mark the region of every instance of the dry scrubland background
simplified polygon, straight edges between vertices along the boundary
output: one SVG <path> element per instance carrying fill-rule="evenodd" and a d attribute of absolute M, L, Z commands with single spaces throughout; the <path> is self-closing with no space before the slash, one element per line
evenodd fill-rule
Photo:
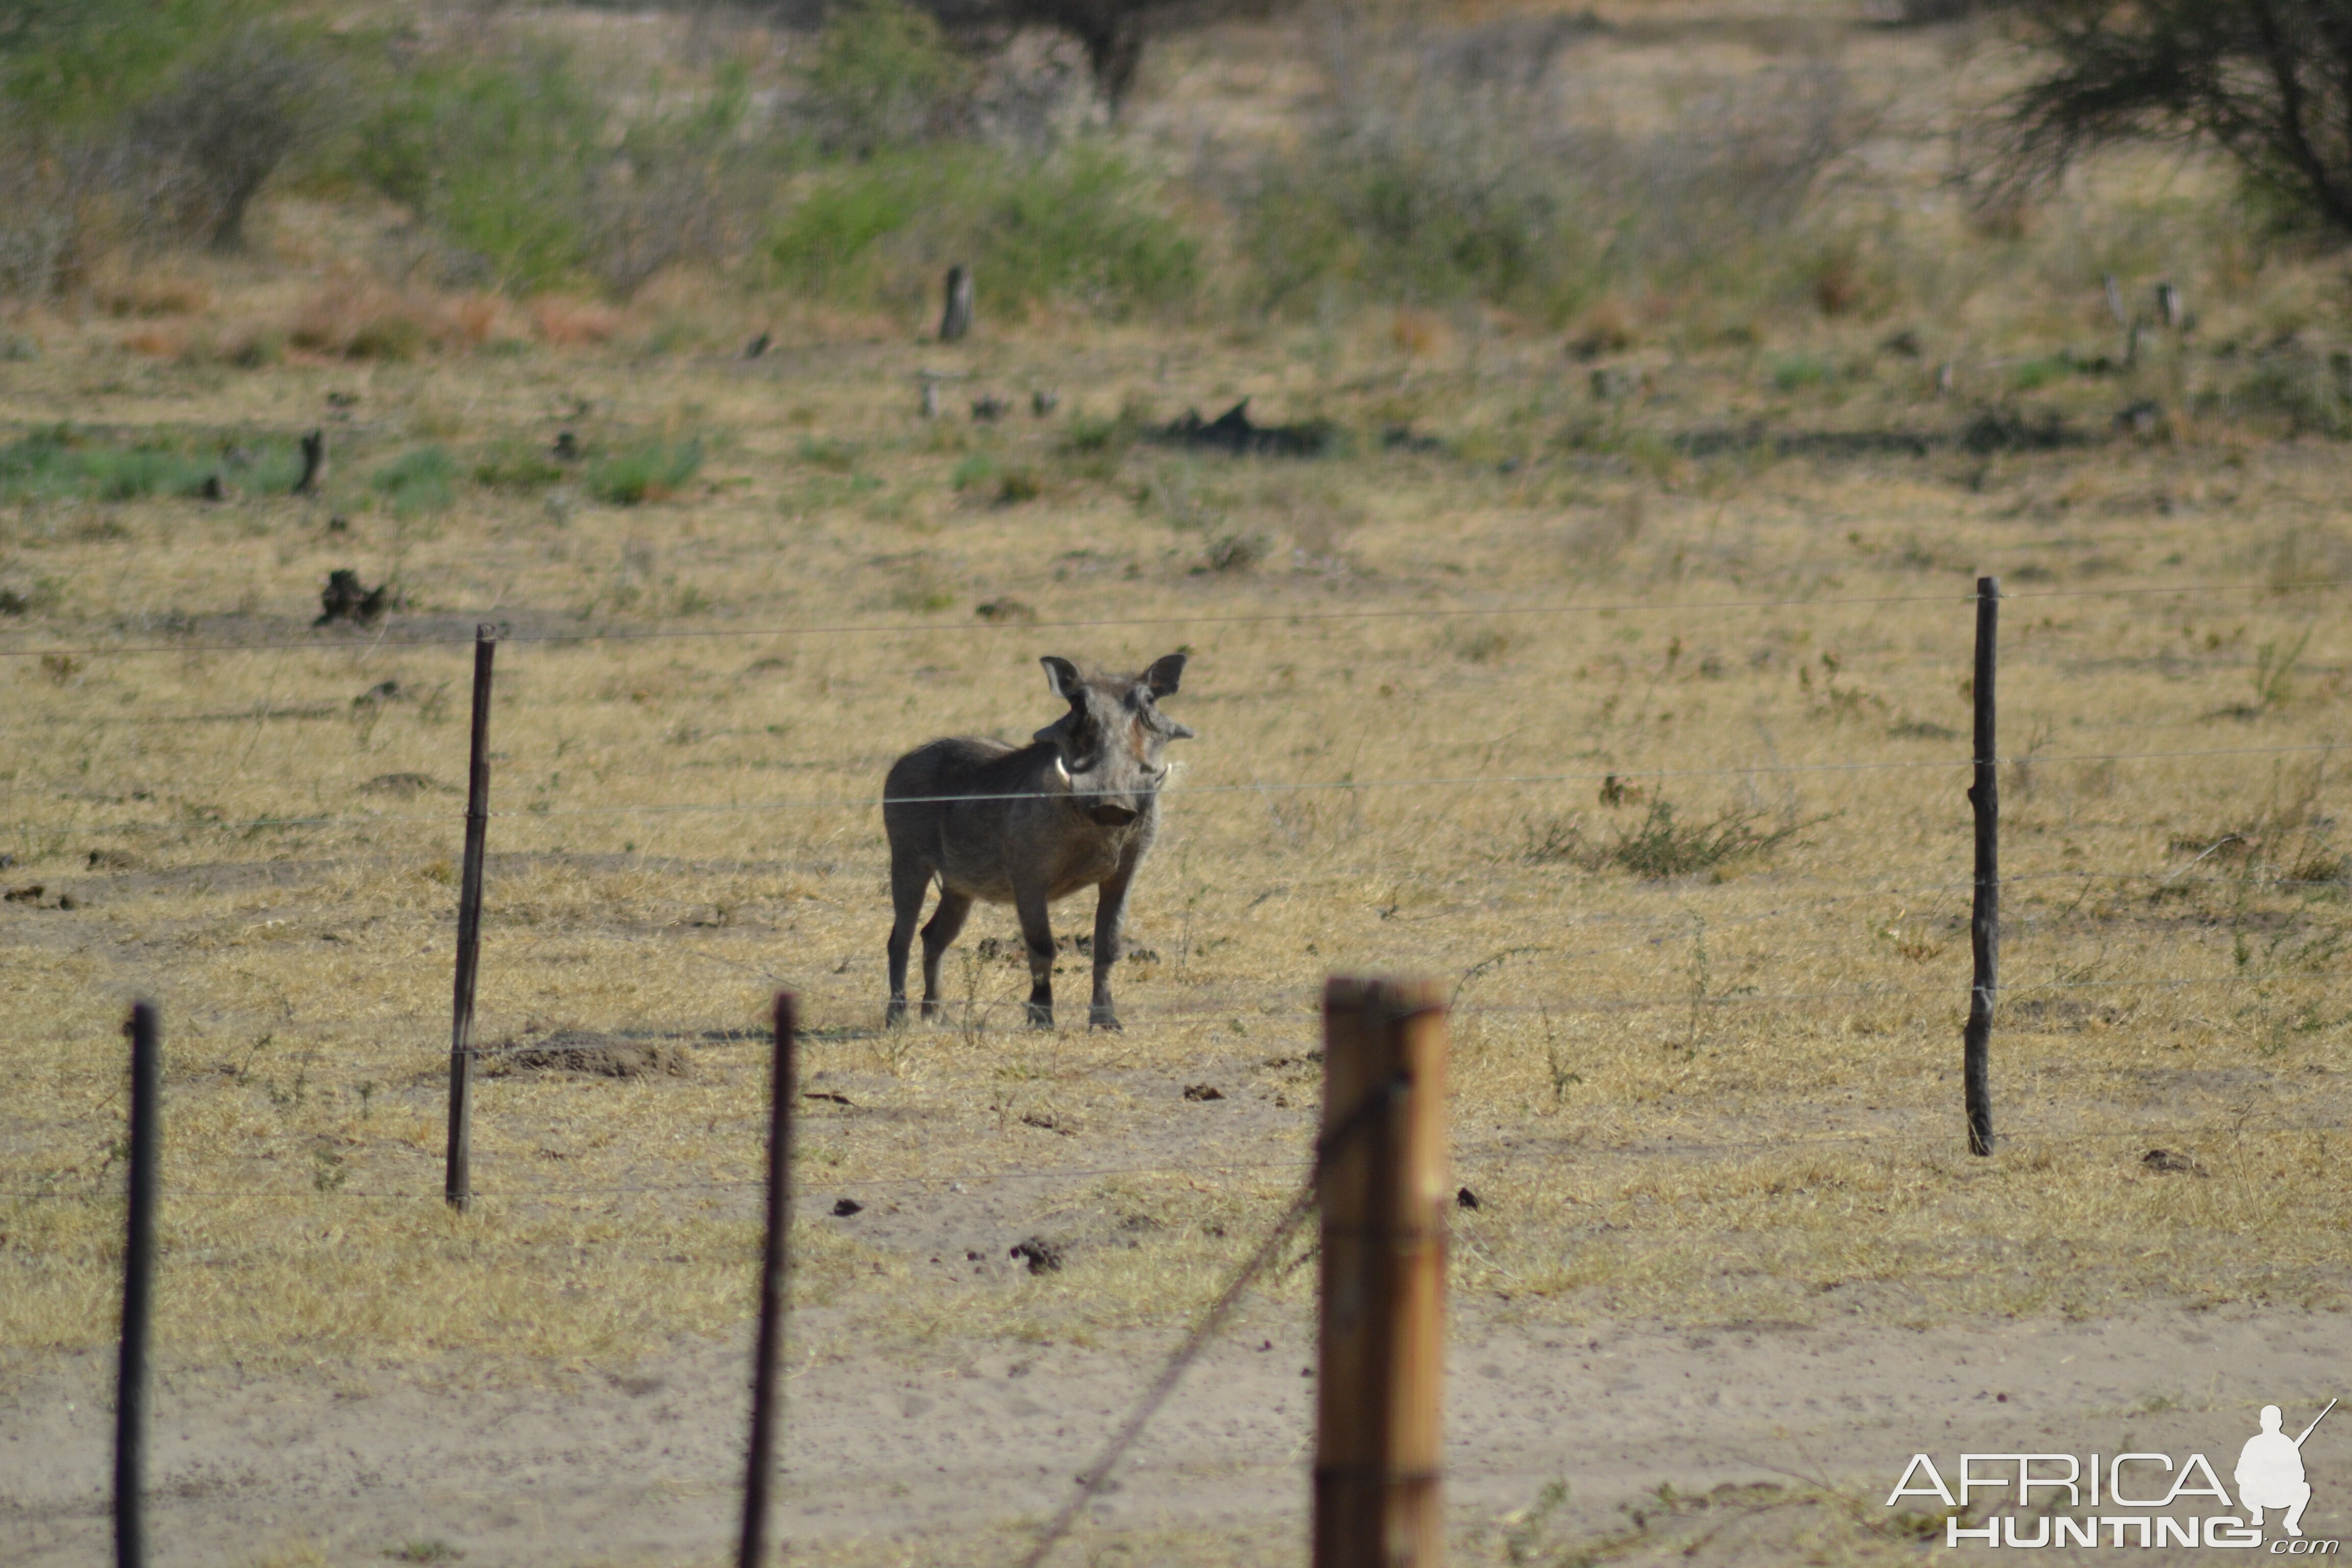
<path fill-rule="evenodd" d="M 2347 592 L 2295 586 L 2352 577 L 2342 258 L 2260 231 L 2210 166 L 2114 158 L 2039 208 L 1979 222 L 1949 182 L 1966 110 L 2017 68 L 1989 32 L 1873 26 L 1843 8 L 1625 5 L 1585 23 L 1485 13 L 1231 26 L 1160 44 L 1116 133 L 1066 93 L 1025 129 L 917 128 L 862 162 L 809 132 L 758 245 L 603 273 L 588 248 L 542 277 L 323 163 L 268 188 L 234 255 L 160 249 L 133 234 L 16 308 L 0 374 L 0 637 L 7 886 L 0 1117 L 0 1375 L 22 1375 L 111 1332 L 126 1002 L 163 1003 L 170 1100 L 160 1337 L 166 1365 L 530 1381 L 740 1329 L 751 1304 L 765 997 L 789 984 L 811 1028 L 799 1266 L 807 1356 L 922 1359 L 1176 1327 L 1213 1294 L 1294 1181 L 1318 1095 L 1316 989 L 1328 971 L 1457 977 L 1454 1159 L 1482 1206 L 1457 1215 L 1456 1300 L 1482 1323 L 1941 1321 L 2168 1304 L 2344 1310 L 2344 858 L 2337 839 Z M 1196 656 L 1171 709 L 1198 729 L 1135 902 L 1119 1036 L 1024 1030 L 1010 915 L 983 910 L 951 959 L 947 1025 L 880 1034 L 887 903 L 876 790 L 899 750 L 949 730 L 1020 738 L 1052 716 L 1038 654 L 1128 671 L 1180 645 Z M 615 1041 L 619 1073 L 494 1068 L 477 1101 L 477 1212 L 456 1219 L 436 1200 L 469 630 L 502 623 L 481 1039 Z M 1994 1160 L 1964 1154 L 1956 1079 L 1967 968 L 1967 672 L 1973 573 L 2003 577 L 2008 910 Z M 580 81 L 644 60 L 672 107 L 792 86 L 814 45 L 727 18 L 558 12 L 418 15 L 415 45 L 562 43 Z M 865 250 L 812 226 L 929 160 L 1008 183 L 1109 179 L 1143 283 L 1060 257 L 1017 274 L 1021 222 L 902 220 Z M 1059 1273 L 968 1261 L 922 1206 L 987 1172 L 1036 1173 L 999 1221 L 1065 1248 Z M 1152 443 L 1151 423 L 1249 396 L 1258 418 L 1329 421 L 1331 456 L 1241 460 Z M 2101 275 L 2138 311 L 2168 279 L 2198 317 L 2122 367 Z M 920 342 L 936 272 L 977 256 L 982 329 L 961 345 Z M 373 628 L 309 630 L 331 569 L 394 584 L 402 607 Z M 335 463 L 318 500 L 273 494 L 297 431 L 324 424 Z M 1448 202 L 1485 159 L 1532 206 L 1487 231 Z M 1281 1313 L 1309 1310 L 1306 1268 L 1266 1288 Z M 947 376 L 939 419 L 917 416 L 922 372 Z"/>

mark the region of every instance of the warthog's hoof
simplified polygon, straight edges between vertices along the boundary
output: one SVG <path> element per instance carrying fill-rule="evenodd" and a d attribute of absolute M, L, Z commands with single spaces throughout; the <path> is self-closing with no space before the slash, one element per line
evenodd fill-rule
<path fill-rule="evenodd" d="M 892 999 L 886 1007 L 885 1025 L 886 1028 L 904 1027 L 907 1020 L 908 1005 L 903 999 Z"/>
<path fill-rule="evenodd" d="M 1032 1027 L 1050 1029 L 1055 1025 L 1051 1005 L 1032 1002 L 1026 1005 L 1027 1022 Z"/>
<path fill-rule="evenodd" d="M 1122 1031 L 1124 1026 L 1112 1009 L 1108 1007 L 1095 1007 L 1090 1010 L 1089 1028 L 1115 1031 Z"/>

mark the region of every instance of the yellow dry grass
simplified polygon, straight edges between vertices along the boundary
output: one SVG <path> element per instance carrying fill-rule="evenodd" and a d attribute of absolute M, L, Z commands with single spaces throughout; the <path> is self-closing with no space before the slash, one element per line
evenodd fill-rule
<path fill-rule="evenodd" d="M 2345 448 L 2222 418 L 2057 450 L 1780 458 L 1755 444 L 1695 456 L 1678 431 L 1954 425 L 1926 369 L 1871 357 L 1890 321 L 1814 322 L 1799 346 L 1869 367 L 1815 399 L 1774 389 L 1749 348 L 1674 355 L 1648 400 L 1601 411 L 1552 334 L 1447 335 L 1386 313 L 1344 327 L 1205 331 L 1045 324 L 956 347 L 795 340 L 751 363 L 597 343 L 398 363 L 294 363 L 249 374 L 126 356 L 115 323 L 56 323 L 0 397 L 0 418 L 146 430 L 293 431 L 327 419 L 338 465 L 328 498 L 26 505 L 0 517 L 0 586 L 39 591 L 0 660 L 5 880 L 43 894 L 1 905 L 0 1345 L 16 1368 L 112 1333 L 127 1002 L 162 1004 L 170 1066 L 160 1337 L 167 1364 L 406 1365 L 447 1379 L 532 1377 L 740 1325 L 751 1306 L 768 995 L 801 993 L 809 1103 L 797 1283 L 836 1337 L 794 1353 L 909 1353 L 982 1337 L 1078 1338 L 1181 1320 L 1212 1296 L 1295 1181 L 1317 1095 L 1315 994 L 1325 973 L 1404 970 L 1455 978 L 1454 1161 L 1481 1206 L 1460 1213 L 1454 1287 L 1469 1311 L 1534 1321 L 2095 1315 L 2123 1301 L 2347 1303 L 2345 1147 L 2341 703 L 2352 638 L 2341 586 L 2352 552 Z M 1198 729 L 1136 899 L 1119 1037 L 1018 1028 L 1023 973 L 974 949 L 1011 921 L 985 910 L 950 961 L 948 1025 L 881 1034 L 885 858 L 873 797 L 894 754 L 947 731 L 1022 737 L 1051 716 L 1039 654 L 1129 670 L 1177 646 L 1196 656 L 1173 710 Z M 473 1214 L 437 1201 L 469 626 L 502 622 L 481 1040 L 617 1036 L 680 1048 L 682 1072 L 491 1075 L 478 1094 Z M 1967 1156 L 1957 1100 L 1967 973 L 1969 588 L 1977 571 L 2005 577 L 2006 988 L 1994 1052 L 2000 1152 Z M 562 427 L 594 443 L 701 437 L 709 457 L 688 492 L 642 508 L 599 505 L 574 479 L 527 494 L 463 487 L 454 512 L 399 515 L 366 479 L 415 445 L 542 449 Z M 984 1279 L 857 1237 L 816 1211 L 834 1195 L 901 1205 L 1004 1174 L 1074 1246 L 1059 1274 Z M 1070 429 L 1248 396 L 1262 417 L 1325 413 L 1359 433 L 1350 454 L 1313 463 L 1223 460 Z M 1684 827 L 1734 813 L 1777 843 L 1686 875 L 1644 878 L 1605 858 L 1664 802 Z M 1971 353 L 2084 325 L 2083 301 L 2053 290 L 1970 305 Z M 408 605 L 381 633 L 309 630 L 325 574 L 396 581 Z M 2274 272 L 2202 295 L 2213 331 L 2309 310 L 2310 278 Z M 1292 1537 L 1166 1544 L 1185 1561 L 1272 1561 Z M 307 285 L 221 283 L 219 311 L 242 319 Z M 937 423 L 915 416 L 921 370 L 960 374 Z M 1382 449 L 1390 425 L 1444 437 L 1445 453 Z M 1019 400 L 1001 426 L 962 417 L 982 390 Z M 1234 1116 L 1181 1105 L 1191 1080 L 1217 1083 Z M 2200 371 L 2179 362 L 2144 373 L 2168 399 Z M 1875 1549 L 1825 1512 L 1832 1558 Z M 1023 393 L 1057 388 L 1057 419 L 1032 420 Z M 1311 1270 L 1266 1287 L 1297 1310 Z"/>

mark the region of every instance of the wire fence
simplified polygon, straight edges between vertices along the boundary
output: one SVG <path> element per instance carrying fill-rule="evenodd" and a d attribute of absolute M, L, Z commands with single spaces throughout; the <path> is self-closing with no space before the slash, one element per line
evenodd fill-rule
<path fill-rule="evenodd" d="M 1529 995 L 1524 984 L 1500 1000 L 1471 994 L 1471 987 L 1494 982 L 1496 967 L 1537 956 L 1554 965 L 1710 941 L 1723 944 L 1733 932 L 1778 932 L 1769 949 L 1781 959 L 1853 951 L 1853 938 L 1820 935 L 1809 927 L 1843 905 L 1923 899 L 1945 900 L 1972 889 L 1973 879 L 1955 864 L 1948 877 L 1846 879 L 1776 875 L 1767 886 L 1675 889 L 1677 910 L 1545 910 L 1541 916 L 1549 941 L 1486 954 L 1459 971 L 1450 1011 L 1457 1020 L 1523 1020 L 1672 1012 L 1720 1014 L 1746 1010 L 1800 1014 L 1826 1007 L 1940 1001 L 1959 1008 L 1965 991 L 1958 979 L 1937 984 L 1869 982 L 1787 988 L 1732 987 L 1702 977 L 1673 990 Z M 1039 1563 L 1098 1489 L 1186 1369 L 1220 1330 L 1242 1297 L 1280 1256 L 1298 1224 L 1312 1210 L 1322 1156 L 1308 1140 L 1308 1147 L 1281 1158 L 1060 1163 L 1031 1160 L 1018 1165 L 931 1169 L 898 1173 L 821 1173 L 824 1191 L 869 1195 L 942 1195 L 1008 1183 L 1037 1187 L 1169 1178 L 1261 1184 L 1277 1179 L 1297 1183 L 1288 1203 L 1243 1265 L 1232 1271 L 1159 1373 L 1147 1384 L 1139 1404 L 1106 1454 L 1081 1477 L 1077 1492 L 1041 1538 L 1028 1562 Z M 1711 616 L 1735 611 L 1966 605 L 1973 597 L 1955 593 L 1846 597 L 1758 598 L 1683 603 L 1496 604 L 1230 614 L 1192 612 L 947 627 L 919 622 L 765 626 L 609 628 L 576 632 L 501 631 L 504 642 L 541 646 L 649 643 L 683 639 L 902 637 L 987 631 L 1335 624 L 1580 616 L 1611 613 Z M 1941 1153 L 1957 1145 L 1957 1129 L 1947 1112 L 1922 1104 L 1866 1107 L 1888 1124 L 1870 1129 L 1786 1132 L 1756 1139 L 1724 1138 L 1712 1128 L 1608 1130 L 1589 1124 L 1560 1131 L 1546 1128 L 1508 1145 L 1474 1136 L 1455 1140 L 1455 1165 L 1472 1183 L 1510 1175 L 1540 1182 L 1568 1160 L 1648 1163 L 1832 1149 L 1874 1152 Z M 1574 785 L 1656 784 L 1679 781 L 1955 773 L 1973 764 L 1970 757 L 1862 757 L 1790 763 L 1769 756 L 1757 761 L 1675 767 L 1627 765 L 1530 771 L 1423 772 L 1403 776 L 1290 779 L 1188 778 L 1168 793 L 1178 806 L 1187 797 L 1360 796 L 1385 792 L 1557 791 Z M 2133 1126 L 2094 1128 L 2038 1122 L 2031 1110 L 2008 1118 L 2001 1139 L 2008 1147 L 2108 1149 L 2151 1145 L 2145 1160 L 2154 1162 L 2168 1143 L 2192 1151 L 2256 1139 L 2330 1138 L 2352 1130 L 2352 1121 L 2300 1100 L 2273 1114 L 2242 1108 L 2222 1120 L 2143 1115 Z M 2155 895 L 2197 889 L 2333 896 L 2347 885 L 2341 865 L 2330 875 L 2303 875 L 2294 867 L 2266 863 L 2225 875 L 2205 868 L 2211 858 L 2248 837 L 2227 833 L 2161 869 L 2037 867 L 2002 876 L 2010 886 L 2088 893 L 2096 889 L 2147 889 Z M 2142 998 L 2158 994 L 2258 989 L 2284 984 L 2277 976 L 2249 973 L 2242 958 L 2217 952 L 2215 962 L 2231 965 L 2210 973 L 2095 973 L 2053 962 L 2047 975 L 2015 974 L 2000 986 L 2005 1001 L 2022 1004 L 2042 996 Z M 480 814 L 496 822 L 872 811 L 883 803 L 878 794 L 842 794 L 790 798 L 649 802 L 511 807 Z M 436 1204 L 445 1196 L 437 1181 L 422 1171 L 415 1183 L 353 1183 L 320 1177 L 308 1189 L 275 1184 L 301 1179 L 294 1173 L 249 1185 L 166 1188 L 165 1204 L 230 1205 L 250 1201 L 331 1209 L 340 1204 Z M 490 1203 L 612 1205 L 620 1200 L 700 1195 L 747 1197 L 764 1184 L 755 1178 L 514 1181 L 510 1173 L 471 1194 Z M 463 647 L 470 637 L 387 637 L 358 641 L 309 638 L 228 643 L 196 642 L 0 648 L 0 658 L 77 660 L 133 656 L 363 651 Z M 1242 1015 L 1307 1029 L 1318 1016 L 1314 993 L 1304 983 L 1236 992 L 1186 985 L 1180 999 L 1123 1009 L 1139 1020 L 1179 1024 Z M 2040 740 L 2025 753 L 2001 759 L 2012 768 L 2330 757 L 2338 745 L 2324 740 L 2271 744 L 2054 752 Z M 446 811 L 303 812 L 236 818 L 173 818 L 167 825 L 193 832 L 256 834 L 277 830 L 456 826 L 463 818 L 456 808 Z M 2085 601 L 2173 596 L 2188 601 L 2222 595 L 2293 595 L 2352 588 L 2352 580 L 2189 587 L 2164 586 L 2029 591 L 2006 595 L 2009 599 Z M 294 723 L 343 717 L 351 710 L 334 703 L 265 700 L 248 710 L 225 712 L 89 716 L 76 723 L 181 725 Z M 599 1036 L 587 1041 L 552 1037 L 461 1046 L 457 1054 L 485 1068 L 526 1061 L 541 1068 L 638 1043 L 634 1036 Z M 446 1026 L 446 1013 L 352 1007 L 355 984 L 390 971 L 441 962 L 440 955 L 404 952 L 373 961 L 341 977 L 339 1001 L 380 1035 Z M 120 1184 L 111 1160 L 96 1173 L 0 1188 L 0 1201 L 20 1204 L 121 1202 Z M 661 963 L 681 955 L 763 981 L 823 993 L 821 978 L 781 975 L 760 963 L 666 939 L 656 950 Z M 877 846 L 846 845 L 839 857 L 803 862 L 738 862 L 740 871 L 789 865 L 871 875 L 880 868 Z M 2265 1082 L 2333 1093 L 2352 1071 L 2300 1069 L 2269 1076 Z M 2082 733 L 2156 730 L 2200 721 L 2210 713 L 2189 718 L 2143 718 L 2078 728 Z M 212 1268 L 235 1268 L 242 1259 L 235 1248 L 205 1247 L 171 1255 L 173 1261 Z M 1568 932 L 1612 929 L 1649 932 L 1612 945 L 1575 945 L 1557 940 Z M 806 1110 L 851 1116 L 865 1110 L 836 1090 L 805 1096 Z M 2011 951 L 2011 963 L 2032 954 L 2031 935 L 2064 916 L 2011 912 L 2012 928 L 2022 927 L 2029 939 Z M 981 1034 L 994 1033 L 993 1009 L 1013 1005 L 992 998 L 976 1018 L 968 1002 L 950 1023 Z M 130 835 L 159 826 L 127 814 L 106 825 L 75 824 L 75 832 Z M 1761 896 L 1770 908 L 1734 911 L 1717 907 L 1695 932 L 1692 924 L 1696 906 Z M 698 1260 L 606 1240 L 598 1248 L 663 1264 Z M 705 1047 L 740 1045 L 757 1037 L 712 1037 L 708 1034 L 690 1037 L 648 1035 L 643 1043 L 686 1042 Z M 2154 1075 L 2161 1069 L 2087 1064 L 2072 1071 Z M 216 1007 L 196 1014 L 214 1026 L 244 1015 Z M 502 925 L 492 916 L 493 944 L 511 942 L 522 929 Z M 296 1237 L 268 1256 L 299 1258 L 307 1243 Z M 1023 796 L 907 796 L 908 804 Z M 384 1049 L 406 1053 L 425 1043 L 386 1037 Z M 835 1029 L 831 1038 L 883 1037 L 879 1031 Z M 494 949 L 503 961 L 528 962 L 532 952 Z M 538 951 L 593 933 L 550 935 Z M 1904 743 L 1930 744 L 1960 737 L 1921 734 Z M 1431 746 L 1491 747 L 1495 742 L 1466 739 Z M 102 1130 L 111 1120 L 90 1108 L 86 1124 Z M 286 1026 L 302 1022 L 289 1002 L 279 1008 Z M 8 792 L 18 799 L 38 796 L 39 789 L 18 784 Z M 857 759 L 837 760 L 825 766 L 848 773 Z M 69 1117 L 55 1117 L 51 1129 L 80 1124 Z M 549 1253 L 581 1250 L 567 1242 L 548 1247 Z M 2042 667 L 2063 674 L 2069 661 L 2058 660 Z M 1006 958 L 1016 968 L 1025 962 L 1017 948 Z M 667 777 L 665 770 L 631 776 Z M 508 858 L 492 856 L 494 872 Z"/>

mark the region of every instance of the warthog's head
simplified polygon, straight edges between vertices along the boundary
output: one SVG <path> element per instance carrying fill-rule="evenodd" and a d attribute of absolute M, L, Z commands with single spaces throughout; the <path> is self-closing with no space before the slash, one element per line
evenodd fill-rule
<path fill-rule="evenodd" d="M 1176 692 L 1188 656 L 1177 652 L 1160 658 L 1138 678 L 1085 677 L 1071 660 L 1049 655 L 1042 659 L 1054 692 L 1070 704 L 1068 713 L 1035 733 L 1034 740 L 1056 747 L 1056 765 L 1091 820 L 1105 826 L 1130 824 L 1147 808 L 1168 773 L 1160 755 L 1168 741 L 1192 737 L 1192 730 L 1162 715 L 1156 700 Z"/>

